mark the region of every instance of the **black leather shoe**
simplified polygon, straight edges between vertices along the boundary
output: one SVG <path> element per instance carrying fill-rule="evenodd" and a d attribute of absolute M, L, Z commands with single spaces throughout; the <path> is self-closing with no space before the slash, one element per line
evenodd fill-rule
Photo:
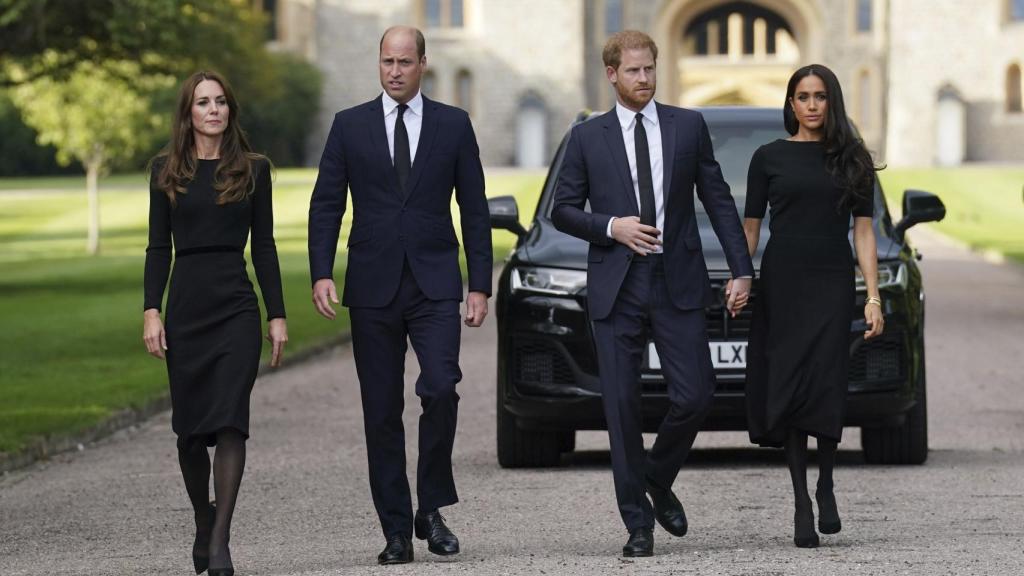
<path fill-rule="evenodd" d="M 648 557 L 653 555 L 653 544 L 654 546 L 653 531 L 651 528 L 638 528 L 631 531 L 630 536 L 626 544 L 623 548 L 623 557 Z"/>
<path fill-rule="evenodd" d="M 205 523 L 201 529 L 197 523 L 196 534 L 192 551 L 194 568 L 197 575 L 206 571 L 209 565 L 209 546 L 212 528 L 215 516 L 215 504 L 211 502 L 208 506 L 208 514 L 209 522 Z"/>
<path fill-rule="evenodd" d="M 681 503 L 670 489 L 663 488 L 653 483 L 649 478 L 645 478 L 646 489 L 652 500 L 657 522 L 668 532 L 673 535 L 679 537 L 686 535 L 688 528 L 688 524 L 684 509 Z"/>
<path fill-rule="evenodd" d="M 413 547 L 410 539 L 403 535 L 398 534 L 387 537 L 387 544 L 384 550 L 378 556 L 378 564 L 385 565 L 409 563 L 413 561 Z"/>
<path fill-rule="evenodd" d="M 435 509 L 427 512 L 417 511 L 414 521 L 415 537 L 421 540 L 427 540 L 429 551 L 435 554 L 444 556 L 457 554 L 460 550 L 458 539 L 445 524 L 445 520 L 438 510 Z"/>

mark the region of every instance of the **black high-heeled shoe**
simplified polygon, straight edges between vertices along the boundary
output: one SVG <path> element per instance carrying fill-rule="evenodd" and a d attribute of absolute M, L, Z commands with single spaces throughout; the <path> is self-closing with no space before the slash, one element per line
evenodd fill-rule
<path fill-rule="evenodd" d="M 223 567 L 210 567 L 208 571 L 208 576 L 233 576 L 234 574 L 233 562 L 232 561 L 228 542 L 224 542 L 224 550 L 227 560 L 227 566 Z"/>
<path fill-rule="evenodd" d="M 820 542 L 818 534 L 814 529 L 814 522 L 813 511 L 805 511 L 797 510 L 794 515 L 794 543 L 797 548 L 817 548 Z M 808 500 L 808 510 L 810 505 Z"/>
<path fill-rule="evenodd" d="M 818 490 L 815 495 L 818 506 L 818 531 L 824 534 L 835 534 L 841 531 L 842 526 L 834 494 L 831 490 L 827 491 Z"/>
<path fill-rule="evenodd" d="M 197 524 L 196 535 L 192 552 L 194 567 L 197 575 L 207 570 L 209 563 L 209 546 L 213 523 L 215 516 L 215 504 L 211 502 L 209 505 L 210 523 L 205 529 L 201 529 Z"/>

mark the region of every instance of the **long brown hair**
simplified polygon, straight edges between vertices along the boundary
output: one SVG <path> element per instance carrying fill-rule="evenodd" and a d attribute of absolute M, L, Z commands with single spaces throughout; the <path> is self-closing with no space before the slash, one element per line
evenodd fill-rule
<path fill-rule="evenodd" d="M 255 185 L 252 170 L 252 161 L 266 157 L 253 152 L 239 121 L 239 106 L 231 88 L 222 75 L 212 71 L 200 71 L 193 74 L 182 83 L 177 103 L 170 141 L 152 161 L 161 163 L 157 177 L 157 184 L 168 196 L 173 206 L 176 202 L 176 194 L 185 194 L 187 185 L 195 176 L 198 161 L 192 123 L 192 108 L 196 86 L 206 80 L 217 82 L 222 87 L 229 110 L 227 126 L 223 134 L 219 152 L 220 159 L 214 175 L 214 188 L 218 193 L 217 204 L 225 204 L 242 200 L 252 193 Z"/>
<path fill-rule="evenodd" d="M 794 136 L 800 127 L 791 103 L 800 80 L 812 75 L 819 77 L 825 85 L 828 104 L 826 113 L 824 142 L 827 169 L 836 185 L 843 191 L 839 207 L 845 209 L 851 208 L 859 202 L 873 197 L 875 172 L 885 167 L 876 166 L 862 139 L 855 133 L 846 114 L 842 90 L 837 77 L 829 68 L 819 64 L 811 64 L 798 69 L 791 77 L 787 85 L 786 98 L 783 108 L 785 129 Z"/>

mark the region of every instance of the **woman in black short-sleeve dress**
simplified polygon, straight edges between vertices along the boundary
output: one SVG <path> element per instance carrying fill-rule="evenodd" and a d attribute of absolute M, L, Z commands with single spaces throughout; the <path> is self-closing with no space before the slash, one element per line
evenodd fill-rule
<path fill-rule="evenodd" d="M 829 534 L 838 532 L 841 526 L 833 491 L 832 472 L 837 444 L 841 440 L 848 376 L 849 342 L 855 295 L 854 262 L 848 238 L 850 218 L 854 216 L 854 238 L 859 265 L 864 272 L 869 299 L 863 314 L 871 327 L 864 338 L 880 335 L 883 321 L 877 284 L 877 258 L 872 225 L 874 166 L 869 154 L 847 125 L 839 82 L 826 67 L 814 65 L 799 69 L 790 80 L 785 103 L 785 125 L 792 138 L 765 144 L 754 153 L 749 169 L 744 227 L 751 255 L 756 251 L 762 219 L 770 206 L 770 238 L 762 258 L 758 302 L 755 308 L 747 356 L 746 394 L 751 442 L 764 446 L 785 447 L 796 498 L 794 543 L 800 547 L 816 547 L 819 542 L 806 484 L 807 436 L 817 438 L 820 470 L 816 494 L 819 511 L 819 531 Z"/>
<path fill-rule="evenodd" d="M 144 340 L 151 355 L 166 359 L 172 404 L 172 428 L 178 438 L 179 463 L 195 515 L 196 535 L 193 545 L 193 562 L 197 575 L 208 568 L 212 576 L 234 574 L 229 549 L 230 523 L 245 464 L 245 442 L 249 435 L 249 402 L 261 355 L 261 324 L 258 300 L 247 275 L 244 251 L 250 234 L 253 265 L 263 294 L 268 320 L 268 339 L 272 344 L 271 366 L 278 365 L 287 333 L 278 259 L 273 233 L 270 163 L 265 157 L 253 154 L 237 122 L 238 108 L 227 82 L 217 74 L 202 71 L 187 79 L 182 88 L 170 144 L 152 163 L 148 246 L 145 269 Z M 172 243 L 174 264 L 166 310 L 166 330 L 159 316 L 172 260 Z M 212 465 L 216 506 L 209 503 L 210 458 L 206 446 L 217 446 Z"/>

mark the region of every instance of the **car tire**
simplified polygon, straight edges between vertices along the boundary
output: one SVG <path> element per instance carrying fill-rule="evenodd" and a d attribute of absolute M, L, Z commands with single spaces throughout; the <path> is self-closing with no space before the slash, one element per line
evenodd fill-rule
<path fill-rule="evenodd" d="M 561 452 L 566 444 L 563 431 L 532 430 L 520 428 L 516 416 L 506 409 L 499 393 L 497 404 L 497 448 L 499 465 L 504 468 L 528 468 L 551 467 L 559 465 Z"/>
<path fill-rule="evenodd" d="M 907 414 L 902 426 L 878 428 L 861 428 L 861 439 L 865 461 L 870 464 L 919 465 L 926 461 L 928 454 L 927 395 L 925 378 L 923 374 L 916 391 L 916 403 Z"/>

